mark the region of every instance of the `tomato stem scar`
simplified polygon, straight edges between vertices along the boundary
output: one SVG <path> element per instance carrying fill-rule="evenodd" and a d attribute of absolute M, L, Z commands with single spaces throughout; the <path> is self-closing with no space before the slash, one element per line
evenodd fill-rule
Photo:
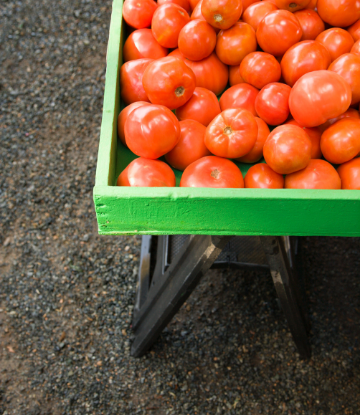
<path fill-rule="evenodd" d="M 217 169 L 216 169 L 211 172 L 211 176 L 216 179 L 218 179 L 219 175 L 220 175 L 220 171 Z"/>
<path fill-rule="evenodd" d="M 177 88 L 176 87 L 175 94 L 178 98 L 179 97 L 183 95 L 185 91 L 185 88 L 181 86 Z"/>
<path fill-rule="evenodd" d="M 225 127 L 224 130 L 223 130 L 225 134 L 230 135 L 233 131 L 231 127 Z"/>
<path fill-rule="evenodd" d="M 215 14 L 213 17 L 216 22 L 221 22 L 223 19 L 221 14 Z"/>

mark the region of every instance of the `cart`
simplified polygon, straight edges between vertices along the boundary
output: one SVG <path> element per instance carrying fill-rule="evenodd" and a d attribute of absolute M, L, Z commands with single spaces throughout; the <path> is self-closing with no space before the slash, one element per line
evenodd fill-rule
<path fill-rule="evenodd" d="M 308 339 L 309 325 L 300 281 L 296 271 L 297 236 L 360 236 L 360 196 L 358 191 L 344 190 L 297 190 L 178 188 L 146 188 L 116 187 L 115 183 L 118 175 L 135 156 L 117 140 L 117 117 L 122 107 L 119 86 L 119 70 L 122 64 L 122 51 L 125 35 L 122 19 L 122 0 L 114 0 L 113 5 L 107 56 L 107 65 L 103 114 L 94 193 L 94 201 L 100 235 L 119 235 L 124 234 L 143 235 L 139 273 L 133 319 L 135 338 L 131 352 L 133 356 L 139 357 L 147 351 L 196 286 L 202 276 L 211 267 L 254 268 L 268 269 L 272 277 L 281 306 L 289 325 L 295 343 L 302 358 L 307 358 L 311 355 Z M 244 176 L 252 165 L 237 163 Z M 178 187 L 181 171 L 174 170 Z"/>

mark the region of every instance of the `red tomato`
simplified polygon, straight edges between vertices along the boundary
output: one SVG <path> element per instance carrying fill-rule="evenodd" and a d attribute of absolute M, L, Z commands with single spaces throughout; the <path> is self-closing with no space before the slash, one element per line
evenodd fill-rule
<path fill-rule="evenodd" d="M 125 123 L 129 114 L 135 109 L 141 106 L 146 105 L 150 105 L 150 103 L 148 102 L 143 101 L 139 101 L 131 104 L 124 108 L 120 113 L 118 117 L 118 135 L 122 143 L 126 146 L 125 133 L 124 131 Z"/>
<path fill-rule="evenodd" d="M 282 175 L 277 173 L 270 168 L 267 164 L 260 163 L 253 166 L 249 169 L 245 177 L 245 188 L 251 188 L 274 189 L 282 189 L 284 186 L 284 179 Z"/>
<path fill-rule="evenodd" d="M 205 136 L 205 144 L 211 153 L 219 157 L 232 158 L 238 158 L 243 156 L 248 153 L 252 149 L 256 142 L 258 133 L 258 127 L 254 116 L 249 111 L 241 109 L 229 109 L 224 111 L 213 119 L 213 121 L 208 125 Z"/>
<path fill-rule="evenodd" d="M 337 171 L 341 179 L 341 188 L 344 189 L 360 190 L 360 158 L 356 158 L 352 160 L 345 163 L 338 167 Z"/>
<path fill-rule="evenodd" d="M 240 65 L 240 74 L 244 81 L 248 83 L 258 89 L 262 88 L 266 85 L 270 83 L 279 81 L 281 77 L 281 68 L 279 63 L 274 56 L 267 53 L 261 52 L 254 52 L 247 55 L 243 60 Z"/>
<path fill-rule="evenodd" d="M 303 33 L 301 40 L 315 40 L 318 35 L 325 30 L 325 25 L 316 11 L 309 9 L 305 9 L 299 11 L 293 14 L 298 20 L 302 29 Z"/>
<path fill-rule="evenodd" d="M 175 175 L 171 168 L 165 163 L 159 160 L 152 160 L 141 157 L 132 161 L 119 176 L 117 182 L 117 186 L 149 187 L 175 187 Z"/>
<path fill-rule="evenodd" d="M 346 27 L 351 25 L 360 18 L 360 2 L 357 0 L 317 0 L 317 10 L 319 14 L 323 21 L 333 26 L 340 27 Z"/>
<path fill-rule="evenodd" d="M 327 70 L 331 62 L 330 54 L 324 45 L 312 40 L 307 40 L 296 44 L 289 49 L 284 55 L 281 61 L 281 67 L 283 78 L 288 85 L 293 86 L 300 77 L 307 73 L 319 70 Z"/>
<path fill-rule="evenodd" d="M 350 52 L 355 55 L 360 56 L 360 40 L 356 41 L 351 49 L 351 51 Z"/>
<path fill-rule="evenodd" d="M 345 53 L 349 53 L 351 49 L 354 44 L 354 41 L 351 35 L 346 31 L 342 29 L 338 28 L 333 28 L 327 30 L 323 32 L 318 36 L 317 35 L 316 41 L 320 43 L 327 48 L 330 53 L 332 62 L 333 61 Z"/>
<path fill-rule="evenodd" d="M 214 27 L 221 29 L 228 29 L 239 20 L 243 10 L 242 4 L 242 0 L 202 0 L 201 11 L 202 14 L 208 23 Z"/>
<path fill-rule="evenodd" d="M 285 178 L 285 188 L 290 189 L 341 189 L 341 181 L 339 175 L 332 165 L 324 160 L 318 159 L 312 159 L 307 167 L 302 170 L 289 174 Z"/>
<path fill-rule="evenodd" d="M 210 90 L 217 95 L 221 94 L 227 86 L 228 80 L 228 69 L 226 65 L 221 62 L 218 58 L 214 52 L 208 57 L 200 61 L 195 62 L 189 60 L 184 57 L 178 49 L 177 49 L 170 53 L 170 56 L 178 57 L 184 61 L 186 65 L 192 69 L 195 75 L 196 79 L 196 86 L 205 88 Z"/>
<path fill-rule="evenodd" d="M 307 127 L 313 127 L 321 125 L 329 119 L 339 116 L 349 108 L 351 101 L 351 88 L 341 76 L 333 72 L 321 70 L 306 74 L 299 79 L 293 87 L 289 98 L 290 111 L 294 119 L 301 125 Z"/>
<path fill-rule="evenodd" d="M 353 54 L 349 53 L 343 55 L 337 59 L 332 63 L 328 69 L 338 74 L 344 78 L 346 82 L 350 85 L 352 93 L 352 97 L 351 106 L 360 102 L 360 57 Z"/>
<path fill-rule="evenodd" d="M 206 129 L 206 127 L 198 122 L 193 120 L 185 120 L 179 122 L 181 131 L 179 141 L 173 149 L 168 153 L 165 156 L 166 161 L 174 168 L 182 171 L 189 165 L 200 158 L 211 155 L 211 154 L 204 144 L 204 140 Z"/>
<path fill-rule="evenodd" d="M 217 115 L 221 113 L 220 105 L 216 96 L 212 91 L 200 87 L 196 87 L 194 91 L 193 96 L 182 106 L 176 109 L 176 115 L 180 121 L 189 119 L 197 121 L 206 127 Z"/>
<path fill-rule="evenodd" d="M 156 59 L 164 57 L 168 55 L 168 49 L 164 48 L 157 42 L 153 36 L 151 29 L 146 29 L 142 29 L 136 30 L 130 34 L 125 43 L 123 49 L 123 58 L 125 62 L 132 60 L 140 59 L 145 58 Z"/>
<path fill-rule="evenodd" d="M 307 9 L 316 9 L 317 4 L 317 0 L 311 0 L 307 7 Z"/>
<path fill-rule="evenodd" d="M 276 128 L 271 132 L 266 141 L 263 150 L 264 157 L 267 164 L 276 172 L 280 174 L 289 174 L 305 168 L 311 159 L 311 143 L 310 139 L 303 129 L 294 125 L 283 125 Z"/>
<path fill-rule="evenodd" d="M 229 82 L 230 86 L 233 86 L 244 82 L 244 81 L 240 74 L 240 69 L 239 65 L 234 65 L 236 66 L 229 66 Z"/>
<path fill-rule="evenodd" d="M 347 30 L 353 38 L 353 39 L 355 42 L 359 40 L 360 38 L 360 20 L 357 21 L 347 29 Z"/>
<path fill-rule="evenodd" d="M 145 101 L 150 102 L 148 97 L 143 87 L 142 80 L 143 75 L 147 67 L 154 60 L 150 59 L 140 59 L 136 60 L 130 61 L 123 64 L 120 70 L 120 85 L 121 97 L 126 104 L 128 104 L 139 101 Z"/>
<path fill-rule="evenodd" d="M 294 120 L 290 120 L 285 123 L 286 125 L 295 125 L 301 128 L 306 132 L 310 139 L 311 143 L 311 159 L 320 159 L 322 156 L 320 145 L 320 142 L 322 133 L 320 128 L 319 127 L 315 127 L 311 128 L 303 127 L 298 123 Z"/>
<path fill-rule="evenodd" d="M 278 7 L 274 4 L 270 2 L 258 1 L 247 8 L 245 12 L 243 13 L 242 20 L 252 26 L 255 31 L 257 30 L 259 24 L 264 17 L 269 13 L 273 11 L 278 10 Z"/>
<path fill-rule="evenodd" d="M 157 0 L 158 7 L 166 3 L 172 3 L 176 4 L 184 9 L 188 13 L 190 14 L 191 10 L 192 10 L 190 4 L 189 0 Z"/>
<path fill-rule="evenodd" d="M 217 37 L 216 50 L 217 55 L 222 62 L 228 65 L 239 65 L 246 55 L 256 50 L 257 44 L 255 32 L 253 28 L 246 23 L 241 22 L 237 22 L 229 29 L 220 31 Z"/>
<path fill-rule="evenodd" d="M 125 133 L 126 143 L 131 151 L 135 154 L 141 157 L 145 157 L 151 159 L 156 159 L 172 150 L 180 139 L 180 127 L 179 122 L 174 114 L 166 107 L 159 105 L 146 105 L 137 108 L 130 113 L 125 123 Z"/>
<path fill-rule="evenodd" d="M 275 3 L 278 8 L 281 9 L 287 10 L 291 12 L 295 12 L 299 10 L 301 10 L 307 7 L 310 2 L 310 0 L 275 0 Z"/>
<path fill-rule="evenodd" d="M 192 10 L 194 10 L 197 5 L 201 0 L 190 0 L 190 5 Z"/>
<path fill-rule="evenodd" d="M 259 92 L 256 88 L 246 83 L 242 83 L 234 86 L 230 88 L 224 92 L 220 99 L 220 106 L 222 111 L 233 108 L 238 108 L 245 109 L 251 112 L 254 116 L 258 116 L 255 109 L 255 101 L 257 96 Z"/>
<path fill-rule="evenodd" d="M 223 158 L 212 156 L 204 157 L 192 163 L 185 169 L 180 182 L 180 187 L 199 187 L 222 188 L 244 188 L 244 182 L 242 174 L 239 168 L 231 161 Z"/>
<path fill-rule="evenodd" d="M 198 61 L 207 58 L 213 51 L 217 42 L 216 34 L 213 28 L 205 21 L 198 19 L 197 20 L 193 20 L 184 26 L 180 32 L 178 40 L 179 49 L 186 58 L 194 61 Z"/>
<path fill-rule="evenodd" d="M 253 4 L 259 1 L 260 0 L 242 0 L 243 12 L 244 13 L 247 8 Z"/>
<path fill-rule="evenodd" d="M 299 22 L 295 16 L 291 12 L 284 10 L 277 10 L 267 14 L 259 24 L 257 30 L 256 35 L 259 46 L 263 49 L 263 51 L 271 54 L 275 56 L 282 56 L 291 46 L 300 41 L 302 34 L 302 30 Z"/>
<path fill-rule="evenodd" d="M 327 129 L 322 135 L 320 145 L 324 158 L 331 163 L 336 164 L 342 164 L 352 159 L 358 155 L 360 151 L 360 120 L 352 118 L 345 118 L 338 121 Z"/>
<path fill-rule="evenodd" d="M 360 119 L 360 115 L 358 110 L 351 108 L 348 109 L 348 110 L 339 116 L 335 118 L 327 120 L 326 127 L 327 129 L 328 127 L 341 119 L 346 118 L 351 118 Z"/>
<path fill-rule="evenodd" d="M 206 20 L 202 14 L 201 11 L 202 0 L 199 0 L 199 1 L 193 9 L 191 16 L 191 20 L 195 20 L 198 19 L 206 21 Z"/>
<path fill-rule="evenodd" d="M 255 117 L 256 122 L 258 126 L 258 133 L 257 138 L 255 144 L 248 154 L 244 156 L 237 159 L 237 161 L 244 163 L 254 163 L 260 160 L 263 156 L 263 147 L 268 136 L 269 136 L 270 132 L 269 128 L 265 122 L 259 117 Z"/>
<path fill-rule="evenodd" d="M 190 20 L 188 13 L 181 7 L 172 3 L 166 3 L 158 7 L 153 16 L 151 27 L 154 36 L 158 43 L 164 47 L 169 48 L 176 48 L 178 45 L 178 37 L 181 30 Z"/>
<path fill-rule="evenodd" d="M 271 83 L 262 88 L 257 97 L 255 103 L 255 109 L 260 118 L 262 118 L 268 125 L 279 125 L 285 122 L 288 117 L 290 112 L 289 107 L 289 99 L 291 88 L 287 85 L 280 83 Z"/>
<path fill-rule="evenodd" d="M 154 104 L 163 105 L 171 109 L 177 108 L 185 104 L 192 97 L 196 84 L 196 79 L 192 70 L 180 59 L 170 56 L 151 62 L 145 71 L 143 77 L 143 86 L 150 101 Z"/>
<path fill-rule="evenodd" d="M 157 3 L 152 0 L 125 0 L 123 7 L 123 17 L 128 25 L 137 29 L 145 28 L 150 26 L 152 19 L 154 13 L 157 8 Z"/>

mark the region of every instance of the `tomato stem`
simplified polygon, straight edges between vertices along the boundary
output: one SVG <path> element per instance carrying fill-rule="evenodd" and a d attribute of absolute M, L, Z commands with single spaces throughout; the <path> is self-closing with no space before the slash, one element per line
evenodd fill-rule
<path fill-rule="evenodd" d="M 223 19 L 221 14 L 215 14 L 213 17 L 216 22 L 221 22 Z"/>
<path fill-rule="evenodd" d="M 233 131 L 231 127 L 227 126 L 229 127 L 225 127 L 223 131 L 226 135 L 230 135 Z"/>
<path fill-rule="evenodd" d="M 297 7 L 297 3 L 290 3 L 289 6 L 290 8 L 294 8 Z"/>

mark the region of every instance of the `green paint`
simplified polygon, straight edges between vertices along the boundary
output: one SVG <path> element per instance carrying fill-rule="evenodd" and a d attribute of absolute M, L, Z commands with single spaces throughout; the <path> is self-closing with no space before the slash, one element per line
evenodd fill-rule
<path fill-rule="evenodd" d="M 135 188 L 114 186 L 118 175 L 135 156 L 117 140 L 117 117 L 120 110 L 119 69 L 122 63 L 121 52 L 124 37 L 121 17 L 122 7 L 122 0 L 114 0 L 109 39 L 104 102 L 94 197 L 95 206 L 100 234 L 197 234 L 220 235 L 311 235 L 360 236 L 360 191 L 295 190 L 223 189 L 161 188 Z M 238 163 L 244 176 L 251 165 Z M 181 172 L 174 170 L 179 185 Z"/>

